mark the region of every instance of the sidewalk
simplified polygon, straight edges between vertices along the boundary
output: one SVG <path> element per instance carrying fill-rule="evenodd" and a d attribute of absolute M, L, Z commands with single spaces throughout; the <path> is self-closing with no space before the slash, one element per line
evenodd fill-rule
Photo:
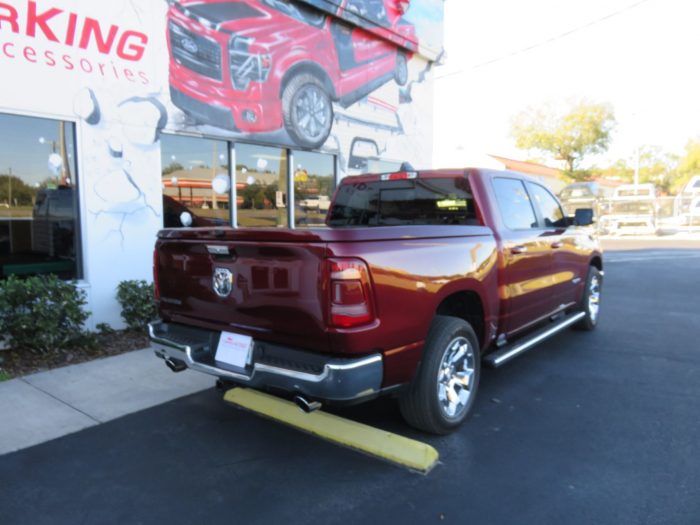
<path fill-rule="evenodd" d="M 6 381 L 0 383 L 0 455 L 34 445 L 184 396 L 213 387 L 215 378 L 188 370 L 177 374 L 170 371 L 151 349 L 144 349 L 115 356 L 38 373 Z"/>

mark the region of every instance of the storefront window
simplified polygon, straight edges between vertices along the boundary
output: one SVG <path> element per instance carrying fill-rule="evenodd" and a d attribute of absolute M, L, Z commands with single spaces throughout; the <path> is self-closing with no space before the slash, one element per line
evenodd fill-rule
<path fill-rule="evenodd" d="M 75 163 L 75 131 L 73 123 L 46 119 L 0 114 L 0 260 L 1 278 L 11 275 L 54 274 L 66 279 L 81 278 L 79 251 L 77 177 Z"/>
<path fill-rule="evenodd" d="M 164 213 L 163 218 L 164 227 L 203 226 L 230 225 L 230 206 L 231 184 L 229 173 L 229 150 L 228 143 L 224 141 L 169 135 L 164 135 L 161 140 L 163 196 Z"/>
<path fill-rule="evenodd" d="M 236 161 L 237 218 L 239 227 L 288 227 L 287 212 L 287 184 L 288 162 L 287 153 L 285 149 L 246 144 L 235 144 Z"/>
<path fill-rule="evenodd" d="M 295 208 L 294 213 L 296 227 L 315 227 L 324 226 L 326 217 L 335 186 L 335 164 L 333 156 L 316 153 L 300 151 L 293 151 L 293 161 L 295 166 L 294 181 Z"/>

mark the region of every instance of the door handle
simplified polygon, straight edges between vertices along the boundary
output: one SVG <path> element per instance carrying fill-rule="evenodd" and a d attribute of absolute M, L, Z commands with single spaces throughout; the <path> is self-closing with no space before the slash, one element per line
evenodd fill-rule
<path fill-rule="evenodd" d="M 511 248 L 510 249 L 511 254 L 517 255 L 520 254 L 526 253 L 528 250 L 527 246 L 519 245 Z"/>
<path fill-rule="evenodd" d="M 563 243 L 559 241 L 558 241 L 551 243 L 551 248 L 556 249 L 558 249 L 562 247 L 563 245 Z"/>

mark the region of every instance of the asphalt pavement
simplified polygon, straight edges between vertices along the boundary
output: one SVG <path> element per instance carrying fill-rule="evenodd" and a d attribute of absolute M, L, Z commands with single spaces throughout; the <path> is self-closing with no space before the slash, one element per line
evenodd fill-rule
<path fill-rule="evenodd" d="M 441 463 L 426 477 L 331 444 L 223 403 L 219 392 L 210 389 L 0 457 L 0 524 L 148 523 L 401 523 L 568 524 L 698 524 L 700 520 L 700 327 L 700 245 L 606 239 L 604 298 L 599 328 L 593 333 L 566 331 L 498 370 L 484 370 L 474 416 L 454 434 L 437 438 L 412 431 L 402 421 L 392 398 L 335 411 L 341 415 L 430 443 L 440 451 Z"/>

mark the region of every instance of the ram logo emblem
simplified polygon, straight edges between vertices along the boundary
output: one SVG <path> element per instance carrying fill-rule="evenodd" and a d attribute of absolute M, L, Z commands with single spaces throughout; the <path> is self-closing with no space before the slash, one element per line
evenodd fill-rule
<path fill-rule="evenodd" d="M 225 268 L 215 268 L 212 279 L 212 287 L 216 294 L 221 297 L 227 297 L 231 293 L 233 282 L 233 275 L 231 271 Z"/>

